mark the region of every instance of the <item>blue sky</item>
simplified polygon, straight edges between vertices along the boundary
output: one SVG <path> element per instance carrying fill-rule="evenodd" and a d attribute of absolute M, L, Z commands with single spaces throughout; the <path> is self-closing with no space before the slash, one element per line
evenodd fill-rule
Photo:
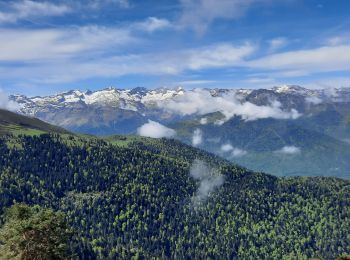
<path fill-rule="evenodd" d="M 131 88 L 139 86 L 150 88 L 182 86 L 188 88 L 206 87 L 237 88 L 249 88 L 270 87 L 283 84 L 296 84 L 312 88 L 350 86 L 350 1 L 344 0 L 159 0 L 92 0 L 77 1 L 65 0 L 42 1 L 20 0 L 0 0 L 0 88 L 9 94 L 20 93 L 31 95 L 40 95 L 51 94 L 71 89 L 92 90 L 113 86 L 121 88 Z"/>

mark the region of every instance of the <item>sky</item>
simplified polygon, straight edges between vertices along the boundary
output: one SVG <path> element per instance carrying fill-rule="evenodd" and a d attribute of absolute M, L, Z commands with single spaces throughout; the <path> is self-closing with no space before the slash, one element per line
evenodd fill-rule
<path fill-rule="evenodd" d="M 49 1 L 29 0 L 0 0 L 0 90 L 10 94 L 43 95 L 52 94 L 72 89 L 88 90 L 96 90 L 112 86 L 119 88 L 145 87 L 150 88 L 181 86 L 185 88 L 267 88 L 284 84 L 294 84 L 312 88 L 350 87 L 350 1 L 346 0 L 73 0 L 53 0 Z"/>

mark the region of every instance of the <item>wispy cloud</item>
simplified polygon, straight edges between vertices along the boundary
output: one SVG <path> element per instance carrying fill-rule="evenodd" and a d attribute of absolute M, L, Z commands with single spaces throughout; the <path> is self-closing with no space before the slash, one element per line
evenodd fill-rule
<path fill-rule="evenodd" d="M 9 3 L 6 12 L 0 10 L 0 23 L 15 23 L 21 20 L 25 19 L 41 17 L 60 16 L 65 15 L 73 10 L 67 5 L 61 4 L 56 4 L 48 2 L 41 2 L 26 0 L 21 1 L 15 1 Z"/>
<path fill-rule="evenodd" d="M 17 111 L 20 107 L 21 106 L 17 103 L 13 101 L 9 100 L 9 98 L 7 94 L 0 89 L 0 109 L 4 109 L 12 111 Z"/>
<path fill-rule="evenodd" d="M 192 202 L 193 206 L 198 206 L 206 201 L 210 194 L 212 193 L 217 189 L 224 184 L 224 176 L 216 169 L 211 167 L 206 163 L 200 160 L 195 160 L 192 165 L 190 171 L 190 176 L 195 180 L 199 181 L 199 185 L 195 195 L 192 198 Z"/>
<path fill-rule="evenodd" d="M 306 97 L 305 100 L 307 103 L 312 104 L 317 104 L 315 105 L 322 103 L 322 99 L 316 96 L 308 96 L 310 97 Z"/>
<path fill-rule="evenodd" d="M 269 45 L 269 51 L 273 52 L 280 49 L 284 47 L 288 44 L 288 40 L 286 38 L 282 37 L 277 37 L 279 38 L 274 38 L 268 41 Z"/>
<path fill-rule="evenodd" d="M 0 29 L 0 45 L 2 50 L 0 53 L 0 61 L 13 61 L 22 62 L 35 61 L 37 65 L 39 61 L 44 62 L 48 60 L 54 60 L 54 64 L 60 59 L 65 61 L 65 63 L 69 62 L 68 58 L 75 58 L 87 53 L 92 56 L 96 55 L 96 52 L 100 54 L 109 50 L 113 47 L 129 44 L 134 40 L 129 31 L 122 29 L 116 29 L 94 26 L 88 26 L 84 27 L 63 29 L 38 29 L 26 30 Z"/>
<path fill-rule="evenodd" d="M 88 0 L 88 4 L 87 4 L 89 8 L 100 8 L 106 5 L 115 5 L 121 8 L 125 8 L 126 9 L 131 7 L 131 4 L 129 0 Z"/>
<path fill-rule="evenodd" d="M 301 149 L 299 147 L 293 146 L 285 146 L 283 147 L 279 150 L 276 151 L 276 153 L 291 155 L 293 155 L 301 153 Z"/>
<path fill-rule="evenodd" d="M 170 28 L 173 26 L 169 20 L 155 17 L 148 17 L 147 19 L 141 22 L 137 22 L 131 25 L 132 28 L 143 31 L 151 33 L 156 31 L 165 29 Z"/>
<path fill-rule="evenodd" d="M 213 0 L 180 0 L 182 7 L 183 11 L 181 16 L 179 22 L 180 27 L 185 28 L 189 28 L 193 30 L 199 34 L 203 34 L 207 30 L 208 26 L 212 23 L 217 19 L 236 19 L 244 16 L 247 11 L 255 4 L 269 2 L 265 0 L 219 0 L 221 1 Z"/>
<path fill-rule="evenodd" d="M 214 80 L 187 80 L 185 81 L 181 81 L 177 82 L 177 84 L 182 86 L 191 85 L 203 85 L 210 84 L 218 82 Z"/>
<path fill-rule="evenodd" d="M 350 45 L 340 45 L 338 46 L 325 46 L 311 49 L 292 51 L 285 52 L 269 55 L 256 60 L 249 61 L 246 65 L 251 68 L 255 68 L 285 71 L 302 71 L 310 73 L 315 72 L 328 72 L 342 70 L 350 70 Z"/>
<path fill-rule="evenodd" d="M 114 51 L 116 45 L 122 46 L 135 40 L 127 31 L 96 27 L 87 27 L 67 32 L 56 31 L 22 32 L 18 31 L 5 33 L 11 40 L 7 41 L 5 36 L 0 36 L 0 43 L 4 43 L 5 52 L 0 53 L 0 61 L 10 60 L 15 61 L 46 60 L 42 62 L 36 62 L 18 68 L 8 67 L 0 68 L 0 72 L 5 73 L 6 77 L 16 77 L 20 75 L 28 80 L 44 83 L 60 83 L 95 77 L 113 77 L 131 74 L 174 75 L 190 70 L 194 71 L 209 68 L 217 68 L 241 64 L 243 58 L 254 52 L 254 47 L 248 44 L 237 46 L 228 43 L 207 46 L 198 48 L 148 54 L 132 54 L 108 56 L 109 51 Z M 21 50 L 20 46 L 22 41 L 28 41 L 27 45 Z M 15 50 L 19 50 L 16 54 Z"/>
<path fill-rule="evenodd" d="M 195 129 L 192 136 L 192 145 L 195 146 L 201 145 L 203 141 L 203 134 L 202 130 L 198 129 Z"/>

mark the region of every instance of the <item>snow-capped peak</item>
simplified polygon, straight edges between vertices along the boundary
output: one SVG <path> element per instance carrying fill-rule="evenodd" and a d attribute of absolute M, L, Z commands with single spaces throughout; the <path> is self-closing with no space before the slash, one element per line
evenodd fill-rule
<path fill-rule="evenodd" d="M 284 93 L 288 94 L 292 93 L 299 94 L 306 94 L 308 91 L 308 89 L 295 85 L 280 85 L 282 86 L 277 86 L 272 88 L 272 90 L 278 93 Z"/>

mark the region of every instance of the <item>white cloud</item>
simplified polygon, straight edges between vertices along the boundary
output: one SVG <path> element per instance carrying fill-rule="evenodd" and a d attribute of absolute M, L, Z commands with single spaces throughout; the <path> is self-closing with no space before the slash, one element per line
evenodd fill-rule
<path fill-rule="evenodd" d="M 180 18 L 179 23 L 180 27 L 184 28 L 188 28 L 192 29 L 199 34 L 203 34 L 207 29 L 209 25 L 217 19 L 236 19 L 244 16 L 248 9 L 254 4 L 266 2 L 269 1 L 263 0 L 219 0 L 221 1 L 213 0 L 180 0 L 183 10 L 182 14 Z"/>
<path fill-rule="evenodd" d="M 263 57 L 259 59 L 250 61 L 246 63 L 247 67 L 256 68 L 284 71 L 303 71 L 304 73 L 321 72 L 328 72 L 342 70 L 350 70 L 350 45 L 340 45 L 336 46 L 327 46 L 311 49 L 292 51 L 284 52 Z"/>
<path fill-rule="evenodd" d="M 323 88 L 326 90 L 326 95 L 330 97 L 334 94 L 336 94 L 335 89 L 336 88 L 346 87 L 350 87 L 350 77 L 332 77 L 328 78 L 323 78 L 319 80 L 316 81 L 312 81 L 308 83 L 304 83 L 303 85 L 308 88 L 312 89 L 316 89 Z"/>
<path fill-rule="evenodd" d="M 118 46 L 132 42 L 134 40 L 130 35 L 128 31 L 94 26 L 83 27 L 64 29 L 20 30 L 0 29 L 0 44 L 1 48 L 0 57 L 0 61 L 32 61 L 55 60 L 54 63 L 57 63 L 57 59 L 64 59 L 67 64 L 67 58 L 72 58 L 89 51 L 91 56 L 97 52 L 103 52 L 107 48 Z"/>
<path fill-rule="evenodd" d="M 231 144 L 227 143 L 229 144 L 224 144 L 220 147 L 220 151 L 223 153 L 230 153 L 230 156 L 233 157 L 239 157 L 243 156 L 247 154 L 247 151 L 244 150 L 239 148 L 233 147 Z"/>
<path fill-rule="evenodd" d="M 27 0 L 22 0 L 24 1 L 12 2 L 9 6 L 7 12 L 0 12 L 0 23 L 14 23 L 20 20 L 36 17 L 61 16 L 72 11 L 71 8 L 66 5 L 58 5 L 48 2 L 39 2 Z"/>
<path fill-rule="evenodd" d="M 307 103 L 314 104 L 316 105 L 322 103 L 322 99 L 318 98 L 320 97 L 312 96 L 308 96 L 310 97 L 306 97 L 305 100 Z"/>
<path fill-rule="evenodd" d="M 218 188 L 224 184 L 224 176 L 216 169 L 211 167 L 203 161 L 199 160 L 195 160 L 192 165 L 190 171 L 190 176 L 194 179 L 199 181 L 199 185 L 195 196 L 192 197 L 192 203 L 196 206 L 206 201 L 209 195 L 213 192 Z"/>
<path fill-rule="evenodd" d="M 129 8 L 131 5 L 129 1 L 130 0 L 110 0 L 110 1 L 115 3 L 119 5 L 120 7 L 125 8 Z"/>
<path fill-rule="evenodd" d="M 129 1 L 127 0 L 90 0 L 88 4 L 89 9 L 90 8 L 95 8 L 93 9 L 99 8 L 105 5 L 110 4 L 115 5 L 121 8 L 125 8 L 126 9 L 131 7 L 131 5 Z"/>
<path fill-rule="evenodd" d="M 228 119 L 219 119 L 221 120 L 216 120 L 214 123 L 214 125 L 218 125 L 219 126 L 223 125 L 227 120 Z"/>
<path fill-rule="evenodd" d="M 350 42 L 350 35 L 349 33 L 345 33 L 345 34 L 336 35 L 326 39 L 325 44 L 330 45 L 336 46 L 338 45 L 349 44 Z"/>
<path fill-rule="evenodd" d="M 206 125 L 208 123 L 208 119 L 205 117 L 204 117 L 200 119 L 200 124 L 202 125 Z"/>
<path fill-rule="evenodd" d="M 150 120 L 145 124 L 138 128 L 137 131 L 138 135 L 143 136 L 155 138 L 164 138 L 162 137 L 170 138 L 176 135 L 176 131 L 161 124 L 157 122 Z"/>
<path fill-rule="evenodd" d="M 265 118 L 288 119 L 297 119 L 300 115 L 296 110 L 286 111 L 282 111 L 280 102 L 273 101 L 270 106 L 258 106 L 249 102 L 242 102 L 232 93 L 214 97 L 210 93 L 209 91 L 201 89 L 195 89 L 195 90 L 186 92 L 184 95 L 176 97 L 175 99 L 159 102 L 158 101 L 158 106 L 170 112 L 177 113 L 183 115 L 203 115 L 215 112 L 220 112 L 225 116 L 225 120 L 220 121 L 223 123 L 234 116 L 240 116 L 246 121 Z"/>
<path fill-rule="evenodd" d="M 261 85 L 262 84 L 269 84 L 270 86 L 276 83 L 275 79 L 268 77 L 254 77 L 250 78 L 243 81 L 245 82 L 253 84 L 259 84 L 260 87 Z"/>
<path fill-rule="evenodd" d="M 188 62 L 188 68 L 194 70 L 198 70 L 206 68 L 224 67 L 229 66 L 240 65 L 244 58 L 252 54 L 257 48 L 248 43 L 240 46 L 235 46 L 231 44 L 226 44 L 224 43 L 205 47 L 184 52 L 182 58 L 186 59 L 182 62 Z"/>
<path fill-rule="evenodd" d="M 192 136 L 192 144 L 193 146 L 197 146 L 201 144 L 202 144 L 203 140 L 203 134 L 201 130 L 199 129 L 195 129 Z"/>
<path fill-rule="evenodd" d="M 233 146 L 230 144 L 223 144 L 220 149 L 221 149 L 222 152 L 229 152 L 233 150 Z"/>
<path fill-rule="evenodd" d="M 0 108 L 12 111 L 17 111 L 20 107 L 21 106 L 17 103 L 13 101 L 9 100 L 9 98 L 7 94 L 5 94 L 0 88 Z"/>
<path fill-rule="evenodd" d="M 299 154 L 301 151 L 301 149 L 295 146 L 284 146 L 284 147 L 277 151 L 276 151 L 277 153 L 286 154 L 292 155 L 295 154 Z"/>
<path fill-rule="evenodd" d="M 277 37 L 279 38 L 275 38 L 268 41 L 269 45 L 269 49 L 272 53 L 273 52 L 279 49 L 284 47 L 288 44 L 288 40 L 286 38 L 282 37 Z"/>
<path fill-rule="evenodd" d="M 162 19 L 155 17 L 148 17 L 145 21 L 136 23 L 131 26 L 137 29 L 151 33 L 155 31 L 170 28 L 172 27 L 172 24 L 166 19 Z"/>
<path fill-rule="evenodd" d="M 205 85 L 215 83 L 218 81 L 210 80 L 185 80 L 187 81 L 181 81 L 176 83 L 179 85 L 185 85 L 183 86 L 190 85 Z"/>
<path fill-rule="evenodd" d="M 239 157 L 243 156 L 247 154 L 247 151 L 237 148 L 234 148 L 231 154 L 232 157 Z"/>
<path fill-rule="evenodd" d="M 248 44 L 237 46 L 225 43 L 192 49 L 177 50 L 173 52 L 165 52 L 152 54 L 128 55 L 101 55 L 116 51 L 115 45 L 119 45 L 121 49 L 127 44 L 137 41 L 129 35 L 128 31 L 96 27 L 86 27 L 66 32 L 56 31 L 7 31 L 3 35 L 0 30 L 0 44 L 5 51 L 0 53 L 0 61 L 29 61 L 33 62 L 20 67 L 6 66 L 0 66 L 0 78 L 25 78 L 27 82 L 42 83 L 63 83 L 83 79 L 97 77 L 115 77 L 129 74 L 176 75 L 185 71 L 239 65 L 244 57 L 255 51 L 254 47 Z M 5 41 L 7 36 L 10 41 Z"/>

